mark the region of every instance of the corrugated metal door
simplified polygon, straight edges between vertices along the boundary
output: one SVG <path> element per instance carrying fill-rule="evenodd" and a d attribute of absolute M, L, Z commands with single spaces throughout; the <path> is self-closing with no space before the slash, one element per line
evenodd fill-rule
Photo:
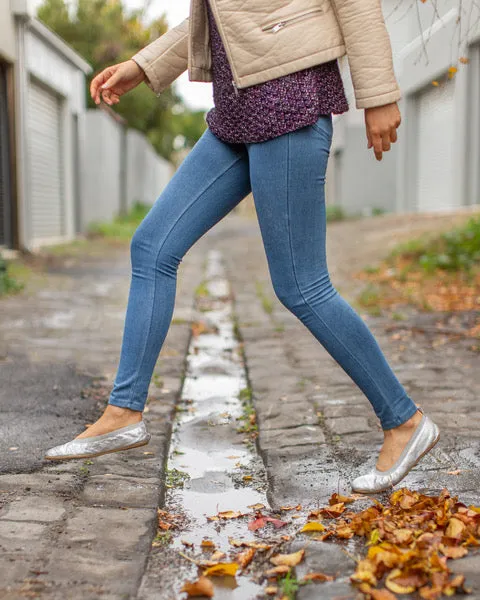
<path fill-rule="evenodd" d="M 62 128 L 61 101 L 57 96 L 34 82 L 29 85 L 28 116 L 28 138 L 31 212 L 32 240 L 46 239 L 64 235 L 65 231 L 65 214 L 63 200 L 63 184 L 64 180 L 62 154 Z"/>
<path fill-rule="evenodd" d="M 437 87 L 431 85 L 418 95 L 417 111 L 418 127 L 418 151 L 416 164 L 417 178 L 416 209 L 420 211 L 438 211 L 450 209 L 458 205 L 458 194 L 453 194 L 453 159 L 455 151 L 454 144 L 454 80 Z"/>
<path fill-rule="evenodd" d="M 7 92 L 6 74 L 3 65 L 0 64 L 0 245 L 11 246 L 11 199 L 10 176 L 10 159 L 9 138 L 8 115 Z"/>

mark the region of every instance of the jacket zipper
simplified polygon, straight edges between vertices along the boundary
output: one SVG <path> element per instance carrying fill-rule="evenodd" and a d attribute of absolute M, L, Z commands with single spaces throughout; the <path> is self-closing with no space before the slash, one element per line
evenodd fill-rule
<path fill-rule="evenodd" d="M 323 12 L 323 8 L 316 8 L 308 11 L 304 13 L 299 15 L 295 15 L 291 17 L 287 17 L 279 21 L 262 26 L 261 29 L 263 31 L 272 31 L 270 32 L 275 33 L 282 28 L 294 21 L 301 19 L 312 14 L 316 12 Z"/>

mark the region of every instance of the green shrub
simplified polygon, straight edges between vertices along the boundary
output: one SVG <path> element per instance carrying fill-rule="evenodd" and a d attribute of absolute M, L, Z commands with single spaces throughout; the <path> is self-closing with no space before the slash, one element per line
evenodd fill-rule
<path fill-rule="evenodd" d="M 471 271 L 473 267 L 480 265 L 480 216 L 470 218 L 467 223 L 450 231 L 433 238 L 412 240 L 395 248 L 390 257 L 400 257 L 413 259 L 424 271 L 432 273 L 437 269 L 452 271 Z"/>
<path fill-rule="evenodd" d="M 346 215 L 342 207 L 333 205 L 331 205 L 326 207 L 326 214 L 327 222 L 340 221 L 346 219 Z"/>
<path fill-rule="evenodd" d="M 8 263 L 0 253 L 0 296 L 13 292 L 17 292 L 23 289 L 24 284 L 17 281 L 9 275 L 8 268 Z"/>
<path fill-rule="evenodd" d="M 137 228 L 151 208 L 151 206 L 136 202 L 127 214 L 118 216 L 111 222 L 93 222 L 88 225 L 88 233 L 92 235 L 100 235 L 105 237 L 126 240 L 130 239 Z"/>

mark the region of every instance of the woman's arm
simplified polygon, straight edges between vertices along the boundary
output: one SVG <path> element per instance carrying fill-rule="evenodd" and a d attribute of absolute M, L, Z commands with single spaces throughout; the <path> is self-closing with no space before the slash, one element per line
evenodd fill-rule
<path fill-rule="evenodd" d="M 380 0 L 331 0 L 345 43 L 355 96 L 357 109 L 381 106 L 398 101 L 401 96 L 400 90 L 394 72 L 390 39 L 385 24 Z"/>
<path fill-rule="evenodd" d="M 188 51 L 189 19 L 188 17 L 178 25 L 169 30 L 137 53 L 132 58 L 143 70 L 147 78 L 146 82 L 153 91 L 158 95 L 164 91 L 177 77 L 187 69 L 188 65 Z"/>

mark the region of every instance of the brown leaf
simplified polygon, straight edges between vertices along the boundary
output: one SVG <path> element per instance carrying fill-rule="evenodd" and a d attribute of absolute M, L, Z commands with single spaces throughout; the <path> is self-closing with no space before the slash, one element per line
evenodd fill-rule
<path fill-rule="evenodd" d="M 330 506 L 335 505 L 341 503 L 346 504 L 351 503 L 355 501 L 355 498 L 351 496 L 344 496 L 337 493 L 333 493 L 331 497 L 328 501 Z"/>
<path fill-rule="evenodd" d="M 253 558 L 256 552 L 256 548 L 248 548 L 237 555 L 236 559 L 242 568 L 244 568 L 249 565 Z"/>
<path fill-rule="evenodd" d="M 384 588 L 378 589 L 372 588 L 369 592 L 372 598 L 372 600 L 396 600 L 397 597 L 388 590 L 389 589 Z"/>
<path fill-rule="evenodd" d="M 200 545 L 203 548 L 210 548 L 214 549 L 215 548 L 215 544 L 212 540 L 204 539 L 203 539 Z"/>
<path fill-rule="evenodd" d="M 267 577 L 280 575 L 288 573 L 290 571 L 290 567 L 286 565 L 279 565 L 277 566 L 269 569 L 264 573 Z"/>
<path fill-rule="evenodd" d="M 311 573 L 307 573 L 303 578 L 303 581 L 317 581 L 319 582 L 332 581 L 336 578 L 334 576 L 328 575 L 322 573 L 314 572 L 309 572 Z"/>
<path fill-rule="evenodd" d="M 278 566 L 283 565 L 291 567 L 298 565 L 303 559 L 305 551 L 306 550 L 302 549 L 298 551 L 290 554 L 280 554 L 273 557 L 269 561 Z"/>
<path fill-rule="evenodd" d="M 217 550 L 210 556 L 210 560 L 214 562 L 218 561 L 225 557 L 226 555 L 225 553 L 219 550 Z"/>
<path fill-rule="evenodd" d="M 462 538 L 466 528 L 464 523 L 460 520 L 458 518 L 452 517 L 448 522 L 445 532 L 445 535 L 449 537 L 457 538 L 461 539 Z"/>
<path fill-rule="evenodd" d="M 191 582 L 186 581 L 180 591 L 188 593 L 188 597 L 206 596 L 210 598 L 214 597 L 214 587 L 212 583 L 208 578 L 204 576 L 200 576 L 197 581 Z"/>

